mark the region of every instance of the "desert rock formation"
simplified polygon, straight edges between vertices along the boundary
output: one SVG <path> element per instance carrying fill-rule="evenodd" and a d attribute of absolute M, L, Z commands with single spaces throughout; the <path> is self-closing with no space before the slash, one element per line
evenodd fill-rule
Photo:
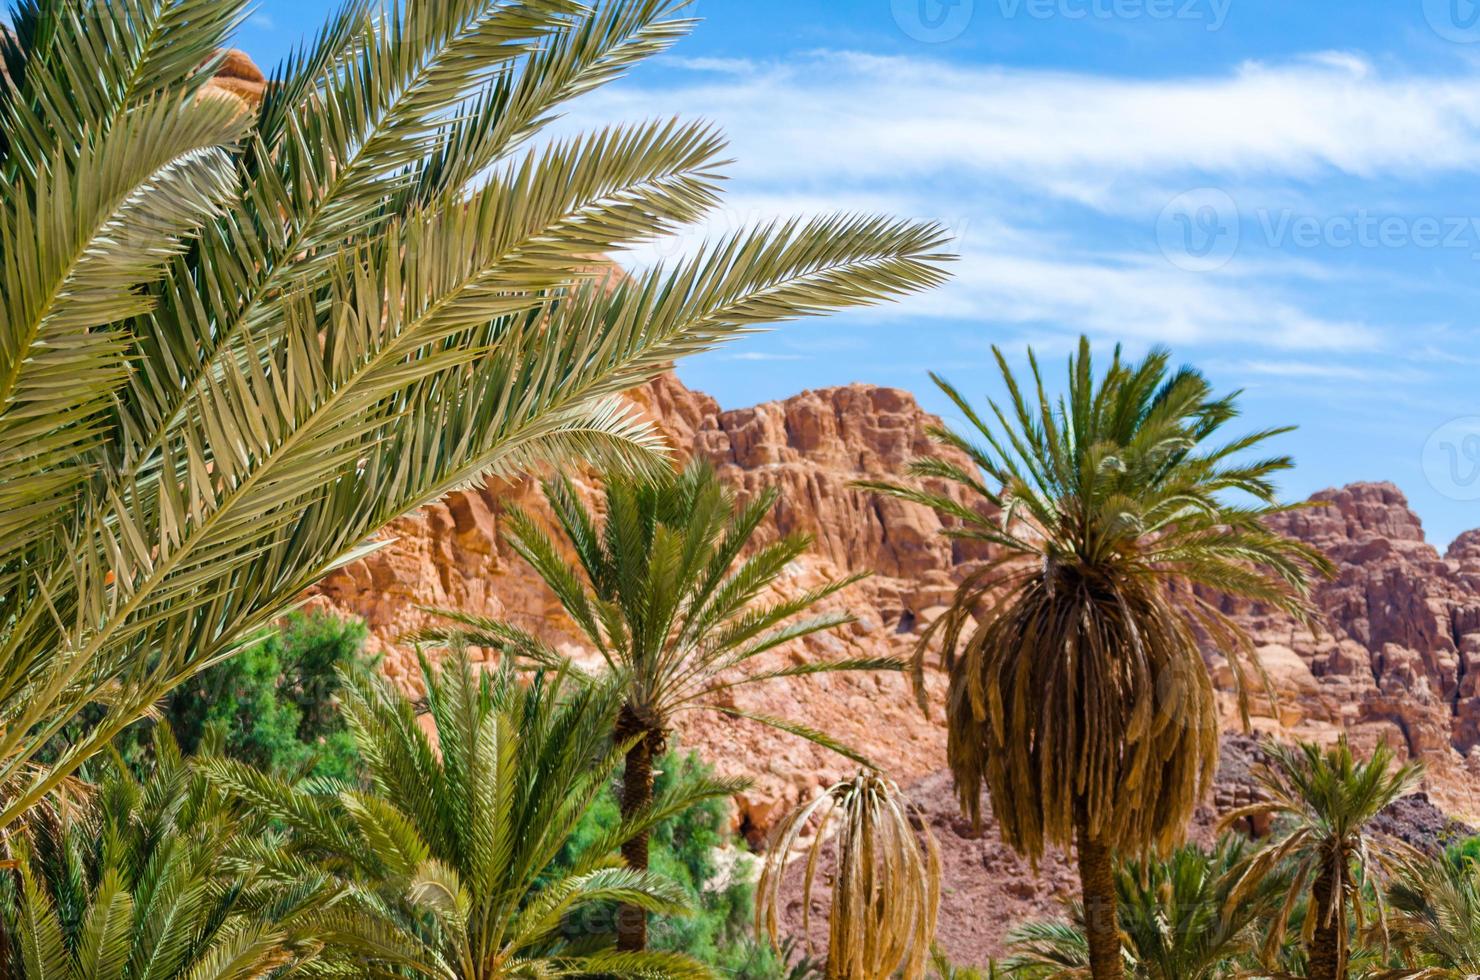
<path fill-rule="evenodd" d="M 725 412 L 709 397 L 689 390 L 669 374 L 632 393 L 632 400 L 658 423 L 680 456 L 704 456 L 746 496 L 771 485 L 782 490 L 777 510 L 757 538 L 802 531 L 815 537 L 813 552 L 790 569 L 783 586 L 794 592 L 855 571 L 875 570 L 873 577 L 850 587 L 834 601 L 857 615 L 857 623 L 834 633 L 815 636 L 770 655 L 757 669 L 792 660 L 891 654 L 909 656 L 919 629 L 944 605 L 972 554 L 940 536 L 941 522 L 928 508 L 879 500 L 848 487 L 856 479 L 898 476 L 911 458 L 930 449 L 926 428 L 933 420 L 904 392 L 861 385 L 808 392 L 782 402 Z M 420 606 L 443 606 L 509 619 L 550 639 L 557 648 L 579 657 L 584 649 L 551 595 L 499 538 L 500 519 L 512 503 L 539 515 L 544 512 L 536 482 L 528 479 L 451 495 L 391 528 L 392 545 L 330 576 L 319 587 L 316 602 L 362 616 L 369 623 L 388 675 L 413 690 L 417 684 L 415 660 L 396 639 L 429 619 Z M 835 674 L 736 690 L 733 707 L 811 723 L 866 751 L 878 764 L 905 776 L 920 776 L 937 768 L 944 756 L 944 732 L 916 709 L 903 676 Z M 737 809 L 740 829 L 758 834 L 769 825 L 778 806 L 789 806 L 853 769 L 852 763 L 818 747 L 753 723 L 697 712 L 682 721 L 679 744 L 698 751 L 727 774 L 750 775 L 756 784 Z"/>
<path fill-rule="evenodd" d="M 1480 809 L 1471 788 L 1480 784 L 1480 531 L 1463 535 L 1443 557 L 1424 540 L 1421 525 L 1395 486 L 1373 482 L 1317 494 L 1320 505 L 1282 517 L 1281 529 L 1322 546 L 1340 567 L 1337 577 L 1316 590 L 1327 626 L 1317 637 L 1283 617 L 1254 609 L 1230 610 L 1249 625 L 1279 696 L 1274 706 L 1257 694 L 1251 699 L 1256 731 L 1325 741 L 1346 730 L 1360 747 L 1381 739 L 1430 766 L 1426 792 L 1450 813 L 1473 821 Z M 655 419 L 679 453 L 706 457 L 744 494 L 779 486 L 782 499 L 765 535 L 802 530 L 815 536 L 814 553 L 791 570 L 789 587 L 805 587 L 854 570 L 876 572 L 837 600 L 860 617 L 852 627 L 773 654 L 778 659 L 909 653 L 921 627 L 938 614 L 960 577 L 980 555 L 942 537 L 940 520 L 925 508 L 863 494 L 848 485 L 859 478 L 900 476 L 909 458 L 931 450 L 926 430 L 933 421 L 906 392 L 863 385 L 804 392 L 785 401 L 725 412 L 707 395 L 691 391 L 670 374 L 632 393 L 632 400 Z M 510 619 L 578 655 L 581 645 L 549 593 L 498 538 L 501 515 L 511 503 L 540 513 L 539 491 L 532 479 L 455 494 L 394 526 L 391 546 L 325 580 L 316 601 L 365 617 L 385 654 L 385 671 L 403 684 L 416 685 L 414 663 L 396 637 L 428 620 L 420 605 L 446 606 Z M 903 781 L 925 778 L 943 764 L 943 732 L 913 708 L 903 677 L 832 675 L 742 689 L 736 695 L 738 708 L 809 721 L 863 749 Z M 741 826 L 758 832 L 773 814 L 849 770 L 850 763 L 797 739 L 705 713 L 685 719 L 680 739 L 729 773 L 752 775 L 757 784 L 740 806 Z M 1217 650 L 1207 656 L 1225 694 L 1228 720 L 1236 719 L 1231 674 Z M 945 680 L 932 671 L 929 682 L 938 693 Z"/>

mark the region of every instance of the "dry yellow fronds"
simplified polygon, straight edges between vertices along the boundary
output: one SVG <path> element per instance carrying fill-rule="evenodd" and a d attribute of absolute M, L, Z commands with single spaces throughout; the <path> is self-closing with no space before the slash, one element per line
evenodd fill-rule
<path fill-rule="evenodd" d="M 884 980 L 895 976 L 915 980 L 925 977 L 938 914 L 941 872 L 938 844 L 923 821 L 917 838 L 908 813 L 908 802 L 896 784 L 874 771 L 863 770 L 852 779 L 834 784 L 816 799 L 797 808 L 777 826 L 759 884 L 756 925 L 775 944 L 778 938 L 777 910 L 785 869 L 803 834 L 817 817 L 815 838 L 805 846 L 803 931 L 810 926 L 810 897 L 829 829 L 836 823 L 837 867 L 832 881 L 827 974 L 830 980 Z"/>

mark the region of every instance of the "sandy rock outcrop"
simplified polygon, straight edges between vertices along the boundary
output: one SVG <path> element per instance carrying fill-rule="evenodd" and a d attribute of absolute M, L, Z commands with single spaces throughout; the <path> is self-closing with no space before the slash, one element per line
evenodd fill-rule
<path fill-rule="evenodd" d="M 236 49 L 230 49 L 223 54 L 221 63 L 215 74 L 204 86 L 208 92 L 233 97 L 251 108 L 261 104 L 267 83 L 265 75 L 246 53 Z"/>
<path fill-rule="evenodd" d="M 1316 587 L 1315 600 L 1324 617 L 1321 633 L 1315 636 L 1284 617 L 1249 609 L 1233 610 L 1256 638 L 1262 658 L 1272 654 L 1274 680 L 1281 695 L 1278 708 L 1270 710 L 1264 697 L 1253 697 L 1256 728 L 1279 736 L 1328 741 L 1344 730 L 1359 749 L 1385 741 L 1402 757 L 1422 759 L 1428 768 L 1426 787 L 1433 799 L 1450 812 L 1473 819 L 1480 811 L 1474 791 L 1480 771 L 1480 533 L 1470 532 L 1457 539 L 1442 557 L 1425 539 L 1421 524 L 1399 489 L 1390 483 L 1360 483 L 1315 494 L 1319 506 L 1293 511 L 1275 522 L 1281 531 L 1320 546 L 1338 567 L 1335 578 Z"/>
<path fill-rule="evenodd" d="M 768 655 L 755 669 L 824 658 L 911 654 L 919 630 L 949 597 L 960 574 L 976 555 L 941 536 L 941 520 L 927 507 L 882 501 L 849 486 L 855 479 L 899 477 L 910 459 L 928 449 L 927 427 L 934 422 L 906 392 L 861 385 L 807 392 L 782 402 L 728 412 L 668 374 L 631 393 L 632 403 L 655 420 L 681 457 L 703 456 L 746 497 L 772 486 L 781 490 L 778 508 L 756 537 L 762 543 L 795 531 L 813 536 L 814 548 L 788 571 L 781 585 L 791 594 L 858 571 L 877 573 L 836 596 L 832 605 L 853 612 L 858 621 L 833 633 L 814 636 Z M 559 649 L 580 656 L 584 645 L 550 593 L 500 538 L 501 522 L 511 505 L 538 516 L 546 514 L 536 481 L 527 479 L 456 493 L 389 528 L 390 546 L 329 576 L 316 589 L 315 603 L 360 615 L 368 622 L 387 675 L 415 691 L 417 664 L 398 638 L 430 620 L 422 606 L 440 606 L 508 619 L 549 639 Z M 937 768 L 944 753 L 944 731 L 915 708 L 905 677 L 897 674 L 834 674 L 739 688 L 733 694 L 732 708 L 804 722 L 858 747 L 902 778 L 920 777 Z M 779 812 L 855 768 L 851 762 L 802 740 L 754 723 L 697 711 L 681 719 L 679 741 L 729 774 L 750 776 L 755 786 L 738 801 L 737 825 L 757 841 Z M 583 493 L 596 493 L 590 475 L 576 478 Z M 944 678 L 931 677 L 938 694 Z"/>

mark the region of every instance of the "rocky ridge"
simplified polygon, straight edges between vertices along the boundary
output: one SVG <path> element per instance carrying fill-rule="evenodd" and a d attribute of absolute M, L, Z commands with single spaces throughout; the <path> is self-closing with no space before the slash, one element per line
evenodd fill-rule
<path fill-rule="evenodd" d="M 782 585 L 791 593 L 860 570 L 876 573 L 839 594 L 833 605 L 853 611 L 858 621 L 834 633 L 809 637 L 754 665 L 761 670 L 794 660 L 889 654 L 909 656 L 920 628 L 943 606 L 974 555 L 941 536 L 942 522 L 928 508 L 873 498 L 848 486 L 853 480 L 899 476 L 910 459 L 929 450 L 926 428 L 933 420 L 904 392 L 862 385 L 807 392 L 783 402 L 724 412 L 713 399 L 685 388 L 670 373 L 631 393 L 633 403 L 657 422 L 681 457 L 702 456 L 737 487 L 742 498 L 774 485 L 782 491 L 775 513 L 756 537 L 762 542 L 793 531 L 813 535 L 814 549 L 789 570 Z M 453 494 L 390 528 L 390 546 L 329 576 L 316 589 L 315 603 L 364 617 L 389 676 L 413 691 L 419 682 L 415 660 L 396 638 L 430 620 L 421 606 L 448 607 L 507 619 L 538 632 L 573 657 L 587 653 L 553 597 L 500 539 L 502 517 L 513 504 L 538 516 L 546 514 L 536 481 L 525 479 Z M 833 674 L 735 690 L 733 707 L 817 725 L 868 753 L 877 763 L 908 778 L 927 774 L 944 759 L 944 734 L 938 723 L 921 716 L 901 674 Z M 790 806 L 850 771 L 853 763 L 808 743 L 750 722 L 697 712 L 680 720 L 679 743 L 714 762 L 723 773 L 751 775 L 755 786 L 737 802 L 737 824 L 758 842 L 779 807 Z M 582 492 L 595 493 L 590 476 L 576 476 Z M 945 678 L 932 675 L 929 682 L 938 695 Z"/>
<path fill-rule="evenodd" d="M 1262 695 L 1252 698 L 1255 730 L 1326 742 L 1345 730 L 1360 748 L 1385 739 L 1404 757 L 1421 758 L 1430 768 L 1424 790 L 1447 811 L 1472 820 L 1480 809 L 1473 792 L 1480 779 L 1480 531 L 1463 534 L 1442 556 L 1424 540 L 1421 525 L 1396 486 L 1363 482 L 1315 495 L 1319 505 L 1282 516 L 1280 529 L 1321 546 L 1337 562 L 1338 575 L 1316 589 L 1325 628 L 1316 636 L 1282 616 L 1252 608 L 1228 609 L 1248 626 L 1279 695 L 1273 707 Z M 855 570 L 875 572 L 836 600 L 859 616 L 853 627 L 775 653 L 776 660 L 910 653 L 920 630 L 945 605 L 955 584 L 981 555 L 941 537 L 941 521 L 926 508 L 864 494 L 849 486 L 856 479 L 900 476 L 910 458 L 931 450 L 926 428 L 935 422 L 906 392 L 858 384 L 803 393 L 780 402 L 727 411 L 668 374 L 632 393 L 632 402 L 656 420 L 681 456 L 704 456 L 745 495 L 773 486 L 781 490 L 780 504 L 761 537 L 801 530 L 815 537 L 814 551 L 789 572 L 788 588 L 805 587 Z M 413 688 L 415 663 L 396 638 L 427 620 L 423 604 L 507 617 L 578 656 L 581 645 L 551 596 L 499 539 L 501 516 L 511 504 L 542 512 L 536 483 L 529 479 L 457 493 L 394 526 L 391 546 L 327 578 L 314 601 L 365 617 L 384 652 L 387 674 Z M 900 676 L 830 675 L 739 690 L 737 707 L 809 721 L 863 748 L 904 782 L 924 777 L 941 767 L 944 738 L 938 723 L 915 711 Z M 775 813 L 849 770 L 849 763 L 807 744 L 747 723 L 697 713 L 683 721 L 681 743 L 702 752 L 724 771 L 753 775 L 757 784 L 739 808 L 742 827 L 760 831 Z M 1232 723 L 1236 717 L 1231 672 L 1217 650 L 1206 651 Z M 938 694 L 945 681 L 932 671 L 928 682 Z"/>

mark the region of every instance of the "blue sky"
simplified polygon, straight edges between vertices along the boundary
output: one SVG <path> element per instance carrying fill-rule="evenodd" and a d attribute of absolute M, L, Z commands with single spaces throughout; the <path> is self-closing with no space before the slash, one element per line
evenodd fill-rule
<path fill-rule="evenodd" d="M 628 261 L 686 250 L 703 238 L 779 214 L 863 209 L 938 219 L 954 232 L 961 257 L 949 286 L 881 310 L 796 323 L 682 364 L 682 378 L 734 408 L 816 387 L 860 381 L 904 387 L 944 414 L 925 372 L 939 370 L 975 398 L 997 393 L 989 347 L 1038 348 L 1056 374 L 1078 333 L 1138 352 L 1157 342 L 1208 372 L 1220 387 L 1245 389 L 1246 425 L 1299 424 L 1280 444 L 1300 465 L 1283 483 L 1290 497 L 1353 480 L 1389 479 L 1401 486 L 1439 546 L 1480 520 L 1480 3 L 1448 0 L 697 0 L 699 27 L 668 55 L 572 106 L 564 127 L 678 114 L 713 119 L 732 139 L 727 202 L 706 226 Z M 265 66 L 323 19 L 331 5 L 317 0 L 262 0 L 239 42 Z"/>

